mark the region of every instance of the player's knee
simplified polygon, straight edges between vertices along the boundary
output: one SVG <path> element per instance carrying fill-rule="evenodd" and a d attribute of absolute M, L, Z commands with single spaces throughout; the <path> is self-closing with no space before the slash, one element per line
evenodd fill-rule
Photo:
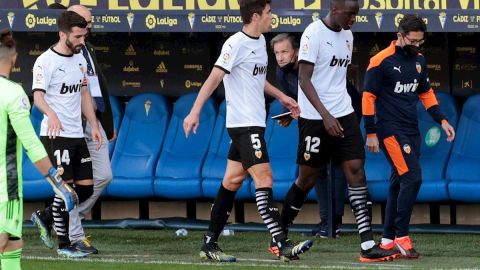
<path fill-rule="evenodd" d="M 112 172 L 110 169 L 108 169 L 101 171 L 101 172 L 94 176 L 95 182 L 96 187 L 97 185 L 97 183 L 106 185 L 106 184 L 110 183 L 113 177 Z"/>
<path fill-rule="evenodd" d="M 6 248 L 8 244 L 9 248 L 14 250 L 19 249 L 23 247 L 23 241 L 21 238 L 9 236 L 8 234 L 2 234 L 0 238 L 0 253 L 1 253 L 5 252 L 5 248 Z"/>
<path fill-rule="evenodd" d="M 110 180 L 101 181 L 99 180 L 95 180 L 94 186 L 94 190 L 98 190 L 103 191 L 110 183 L 112 179 L 108 179 Z"/>
<path fill-rule="evenodd" d="M 0 237 L 0 253 L 4 253 L 3 252 L 8 243 L 9 239 L 8 235 L 4 234 L 1 234 Z"/>
<path fill-rule="evenodd" d="M 302 190 L 307 192 L 313 188 L 317 180 L 317 177 L 313 176 L 309 177 L 301 178 L 297 178 L 296 182 L 295 182 L 298 187 Z"/>
<path fill-rule="evenodd" d="M 348 181 L 349 185 L 353 187 L 364 186 L 366 185 L 365 172 L 363 166 L 348 166 L 345 171 L 345 175 Z"/>
<path fill-rule="evenodd" d="M 412 175 L 409 180 L 410 181 L 404 181 L 404 183 L 407 183 L 410 188 L 414 190 L 416 190 L 420 189 L 422 182 L 421 175 L 412 174 Z"/>
<path fill-rule="evenodd" d="M 76 184 L 74 189 L 77 194 L 78 198 L 79 198 L 79 202 L 83 202 L 87 200 L 93 194 L 94 188 L 93 190 L 93 185 L 80 185 Z"/>
<path fill-rule="evenodd" d="M 10 246 L 12 250 L 17 250 L 23 248 L 23 239 L 16 237 L 12 238 L 10 238 L 9 243 Z"/>

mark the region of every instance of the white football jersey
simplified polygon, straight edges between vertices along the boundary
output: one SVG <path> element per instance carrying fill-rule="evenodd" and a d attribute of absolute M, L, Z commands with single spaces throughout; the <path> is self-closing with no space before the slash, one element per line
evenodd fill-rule
<path fill-rule="evenodd" d="M 84 57 L 81 53 L 72 55 L 64 55 L 57 52 L 50 48 L 38 57 L 33 68 L 33 76 L 32 91 L 35 90 L 45 91 L 44 98 L 49 107 L 55 111 L 62 125 L 63 129 L 60 133 L 59 137 L 76 138 L 80 138 L 84 137 L 81 115 L 81 90 L 86 74 L 87 63 Z M 45 114 L 41 124 L 40 136 L 47 136 L 48 118 Z"/>
<path fill-rule="evenodd" d="M 317 20 L 309 25 L 305 30 L 302 36 L 299 52 L 299 61 L 313 64 L 314 68 L 311 80 L 314 87 L 322 103 L 332 116 L 336 118 L 350 114 L 354 111 L 346 87 L 346 79 L 347 67 L 351 63 L 353 46 L 353 33 L 349 30 L 342 30 L 337 32 L 327 27 L 322 20 Z M 318 112 L 309 101 L 299 86 L 298 97 L 298 101 L 301 111 L 301 117 L 312 120 L 322 119 Z"/>
<path fill-rule="evenodd" d="M 263 35 L 257 38 L 249 36 L 243 32 L 238 32 L 227 39 L 222 48 L 221 54 L 214 65 L 228 73 L 223 77 L 223 82 L 225 87 L 226 107 L 227 111 L 226 116 L 226 128 L 256 126 L 265 127 L 265 122 L 266 116 L 264 91 L 268 62 L 265 39 Z"/>

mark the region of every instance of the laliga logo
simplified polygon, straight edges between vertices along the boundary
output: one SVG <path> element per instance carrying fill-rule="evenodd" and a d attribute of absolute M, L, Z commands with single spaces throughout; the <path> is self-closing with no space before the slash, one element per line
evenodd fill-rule
<path fill-rule="evenodd" d="M 278 15 L 274 14 L 272 14 L 272 24 L 271 22 L 272 29 L 274 29 L 278 28 L 279 24 L 279 19 Z"/>
<path fill-rule="evenodd" d="M 36 19 L 34 15 L 29 13 L 26 17 L 25 20 L 26 25 L 28 28 L 32 28 L 35 27 L 36 23 Z"/>
<path fill-rule="evenodd" d="M 154 29 L 156 25 L 156 17 L 154 15 L 150 14 L 149 13 L 146 17 L 145 22 L 148 29 Z"/>
<path fill-rule="evenodd" d="M 195 13 L 191 12 L 188 15 L 188 20 L 191 28 L 192 30 L 195 22 Z"/>
<path fill-rule="evenodd" d="M 438 17 L 440 21 L 442 29 L 444 29 L 445 24 L 447 19 L 446 13 L 445 12 L 441 12 Z"/>

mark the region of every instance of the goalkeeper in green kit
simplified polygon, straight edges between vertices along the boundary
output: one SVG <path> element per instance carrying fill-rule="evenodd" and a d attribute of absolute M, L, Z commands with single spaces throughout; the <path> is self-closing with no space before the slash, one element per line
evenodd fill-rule
<path fill-rule="evenodd" d="M 16 270 L 21 269 L 20 264 L 21 253 L 23 244 L 22 238 L 23 212 L 22 163 L 22 145 L 24 146 L 29 157 L 34 164 L 52 186 L 56 194 L 62 198 L 68 211 L 76 207 L 78 203 L 78 197 L 71 187 L 63 181 L 52 164 L 42 144 L 36 135 L 29 118 L 30 112 L 30 102 L 21 86 L 8 79 L 11 71 L 15 64 L 17 56 L 15 42 L 10 31 L 0 31 L 0 163 L 0 251 L 1 269 Z"/>

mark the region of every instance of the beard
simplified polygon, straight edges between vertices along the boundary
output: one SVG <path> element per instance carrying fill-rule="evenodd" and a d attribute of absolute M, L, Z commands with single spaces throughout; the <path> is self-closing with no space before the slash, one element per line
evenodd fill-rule
<path fill-rule="evenodd" d="M 80 52 L 81 48 L 84 45 L 80 45 L 74 46 L 68 39 L 68 37 L 66 41 L 65 40 L 65 45 L 70 49 L 73 54 L 76 54 Z"/>

